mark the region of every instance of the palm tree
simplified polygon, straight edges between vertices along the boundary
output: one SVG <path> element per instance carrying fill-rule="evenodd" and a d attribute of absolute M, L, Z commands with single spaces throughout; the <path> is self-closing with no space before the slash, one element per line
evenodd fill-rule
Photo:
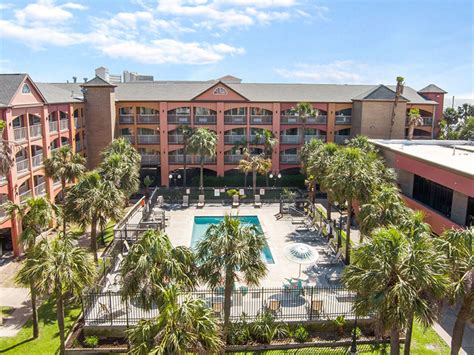
<path fill-rule="evenodd" d="M 261 231 L 254 225 L 243 225 L 238 218 L 226 215 L 223 220 L 218 224 L 210 226 L 206 232 L 205 237 L 198 243 L 196 253 L 198 262 L 200 266 L 199 271 L 202 278 L 212 287 L 216 287 L 220 285 L 224 285 L 224 337 L 225 340 L 229 324 L 231 301 L 231 294 L 236 281 L 243 281 L 250 286 L 258 286 L 259 282 L 267 273 L 267 268 L 261 257 L 261 252 L 266 245 L 266 240 Z"/>
<path fill-rule="evenodd" d="M 262 155 L 256 155 L 252 156 L 249 156 L 247 160 L 245 159 L 240 160 L 239 164 L 238 169 L 247 174 L 251 172 L 252 176 L 253 193 L 255 196 L 256 192 L 257 172 L 263 175 L 268 173 L 271 169 L 272 163 L 271 159 L 267 159 Z"/>
<path fill-rule="evenodd" d="M 0 176 L 6 176 L 9 172 L 12 166 L 14 165 L 13 150 L 12 144 L 3 138 L 3 131 L 6 126 L 6 122 L 0 120 Z"/>
<path fill-rule="evenodd" d="M 22 227 L 21 239 L 27 259 L 32 258 L 32 254 L 35 246 L 37 237 L 49 227 L 55 215 L 58 215 L 59 211 L 55 205 L 50 203 L 49 200 L 43 197 L 30 198 L 23 204 L 18 205 L 8 201 L 6 209 L 12 219 L 19 217 Z M 31 303 L 32 309 L 33 337 L 36 338 L 39 336 L 39 331 L 36 298 L 36 280 L 33 278 L 18 280 L 18 282 L 30 288 Z"/>
<path fill-rule="evenodd" d="M 418 108 L 412 108 L 409 110 L 408 117 L 408 140 L 412 140 L 413 138 L 414 131 L 415 127 L 419 126 L 419 125 L 423 124 L 423 119 Z"/>
<path fill-rule="evenodd" d="M 361 135 L 357 135 L 348 140 L 347 146 L 349 147 L 358 148 L 367 153 L 376 153 L 379 151 L 378 150 L 374 144 L 370 142 L 367 136 Z"/>
<path fill-rule="evenodd" d="M 163 303 L 159 310 L 159 315 L 156 319 L 139 321 L 136 327 L 126 331 L 131 345 L 130 353 L 138 355 L 145 355 L 151 353 L 184 355 L 190 353 L 218 353 L 223 347 L 219 326 L 217 320 L 203 300 L 194 298 L 188 294 L 180 295 L 177 287 L 171 285 L 161 289 Z M 182 296 L 182 301 L 178 302 L 179 296 Z"/>
<path fill-rule="evenodd" d="M 451 289 L 450 296 L 453 303 L 459 302 L 460 306 L 452 332 L 451 351 L 452 355 L 458 354 L 461 349 L 465 326 L 470 316 L 472 316 L 472 307 L 474 303 L 474 259 L 472 250 L 474 235 L 474 227 L 459 230 L 453 229 L 445 231 L 437 241 L 438 247 L 446 256 L 448 265 L 447 270 L 451 283 Z"/>
<path fill-rule="evenodd" d="M 446 279 L 443 270 L 446 266 L 443 256 L 434 248 L 431 237 L 409 238 L 395 227 L 377 229 L 367 244 L 362 244 L 353 251 L 353 263 L 346 268 L 343 276 L 343 280 L 346 286 L 357 294 L 354 304 L 354 310 L 358 316 L 373 314 L 383 330 L 390 330 L 390 350 L 392 355 L 398 355 L 400 351 L 399 332 L 405 328 L 411 313 L 424 325 L 428 326 L 433 322 L 436 315 L 432 310 L 432 302 L 427 302 L 423 291 L 432 293 L 437 296 L 445 291 Z"/>
<path fill-rule="evenodd" d="M 161 303 L 162 297 L 162 287 L 166 287 L 171 284 L 176 285 L 182 289 L 191 289 L 195 288 L 197 276 L 194 255 L 190 249 L 183 246 L 173 247 L 167 235 L 161 231 L 149 230 L 137 242 L 132 245 L 131 249 L 121 265 L 122 292 L 122 296 L 129 299 L 133 297 L 138 298 L 141 304 L 146 309 L 150 309 L 155 302 Z"/>
<path fill-rule="evenodd" d="M 396 79 L 397 83 L 396 86 L 395 97 L 393 106 L 392 110 L 390 126 L 389 135 L 388 139 L 391 139 L 392 137 L 393 128 L 395 123 L 396 113 L 396 109 L 401 97 L 403 93 L 404 85 L 404 78 L 400 76 L 399 75 Z"/>
<path fill-rule="evenodd" d="M 316 111 L 310 103 L 306 102 L 299 102 L 295 107 L 291 109 L 292 112 L 298 116 L 301 121 L 302 125 L 302 129 L 301 144 L 303 145 L 305 142 L 305 126 L 308 119 L 308 118 L 317 116 L 316 115 Z"/>
<path fill-rule="evenodd" d="M 57 316 L 60 342 L 60 354 L 65 354 L 65 338 L 64 305 L 66 298 L 66 294 L 71 293 L 79 295 L 86 286 L 91 285 L 96 277 L 96 269 L 93 261 L 90 255 L 86 250 L 75 245 L 73 238 L 70 236 L 63 236 L 50 240 L 44 239 L 34 248 L 31 258 L 27 258 L 23 264 L 17 275 L 17 279 L 21 282 L 27 281 L 32 279 L 37 280 L 36 287 L 41 294 L 52 296 L 56 299 Z"/>
<path fill-rule="evenodd" d="M 188 143 L 190 152 L 199 156 L 200 158 L 200 189 L 202 194 L 204 191 L 203 173 L 204 167 L 204 160 L 206 156 L 212 158 L 216 156 L 217 137 L 216 133 L 206 128 L 197 128 L 190 138 Z"/>
<path fill-rule="evenodd" d="M 273 152 L 274 148 L 278 145 L 279 141 L 278 139 L 274 137 L 273 133 L 269 130 L 265 129 L 259 134 L 257 142 L 258 142 L 263 139 L 264 150 L 263 148 L 263 153 L 265 157 L 271 161 L 272 159 Z M 269 185 L 268 174 L 271 169 L 271 165 L 270 168 L 265 174 L 266 184 L 267 188 Z"/>
<path fill-rule="evenodd" d="M 105 179 L 113 181 L 117 188 L 123 191 L 126 198 L 139 190 L 139 176 L 141 160 L 141 156 L 128 140 L 123 138 L 119 138 L 112 141 L 110 145 L 106 147 L 102 153 L 102 162 L 99 167 L 99 172 Z"/>
<path fill-rule="evenodd" d="M 153 184 L 154 180 L 154 178 L 148 175 L 146 176 L 145 177 L 143 183 L 145 187 L 145 198 L 148 199 L 149 199 L 150 195 L 150 185 Z"/>
<path fill-rule="evenodd" d="M 73 181 L 85 172 L 85 160 L 81 155 L 74 153 L 69 145 L 60 147 L 58 150 L 53 151 L 50 158 L 44 159 L 44 163 L 46 176 L 55 180 L 60 180 L 62 189 L 62 199 L 61 201 L 64 209 L 66 193 L 66 184 Z M 67 217 L 63 210 L 62 220 L 63 222 L 63 235 L 66 235 L 67 221 Z"/>
<path fill-rule="evenodd" d="M 362 204 L 359 211 L 358 218 L 360 229 L 360 242 L 362 242 L 364 236 L 368 236 L 377 228 L 378 228 L 390 225 L 399 225 L 405 217 L 407 213 L 407 208 L 400 195 L 400 192 L 397 186 L 393 184 L 384 183 L 377 187 L 370 196 L 366 203 Z"/>
<path fill-rule="evenodd" d="M 68 216 L 74 221 L 78 223 L 85 228 L 90 225 L 91 227 L 91 249 L 94 255 L 94 260 L 98 263 L 97 252 L 97 226 L 106 224 L 108 219 L 117 220 L 121 218 L 123 211 L 123 202 L 125 198 L 123 192 L 117 188 L 114 182 L 102 178 L 97 171 L 92 171 L 82 175 L 77 184 L 72 187 L 68 192 L 65 203 L 65 209 Z"/>
<path fill-rule="evenodd" d="M 347 147 L 337 151 L 328 169 L 325 183 L 331 190 L 336 200 L 342 204 L 347 204 L 346 248 L 346 255 L 345 260 L 348 265 L 350 262 L 350 242 L 351 219 L 353 211 L 353 202 L 356 201 L 363 204 L 371 194 L 374 188 L 377 183 L 378 173 L 375 168 L 376 157 L 374 153 L 368 154 L 357 148 Z"/>
<path fill-rule="evenodd" d="M 187 161 L 188 145 L 189 141 L 192 136 L 194 132 L 194 128 L 191 127 L 187 125 L 180 125 L 177 129 L 178 134 L 179 134 L 183 136 L 183 159 L 184 157 L 183 164 L 183 186 L 186 187 L 187 185 Z"/>

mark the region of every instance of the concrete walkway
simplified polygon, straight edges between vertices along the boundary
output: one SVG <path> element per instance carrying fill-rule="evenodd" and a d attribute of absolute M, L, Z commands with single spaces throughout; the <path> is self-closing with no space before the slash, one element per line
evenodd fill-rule
<path fill-rule="evenodd" d="M 451 342 L 451 338 L 452 332 L 458 311 L 459 307 L 446 307 L 441 318 L 439 322 L 434 324 L 433 328 L 444 341 L 450 346 Z M 463 339 L 462 348 L 459 353 L 461 355 L 474 355 L 474 325 L 468 322 L 465 327 Z"/>
<path fill-rule="evenodd" d="M 0 337 L 15 337 L 22 327 L 31 316 L 31 306 L 29 294 L 29 290 L 25 288 L 20 288 L 2 287 L 0 290 L 0 306 L 14 307 L 13 313 L 6 318 L 0 326 Z"/>

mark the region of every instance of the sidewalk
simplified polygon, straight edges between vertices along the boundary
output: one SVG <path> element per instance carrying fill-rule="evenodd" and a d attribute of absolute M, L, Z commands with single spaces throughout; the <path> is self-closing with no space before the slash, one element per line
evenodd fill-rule
<path fill-rule="evenodd" d="M 5 319 L 4 320 L 3 325 L 0 325 L 0 337 L 15 337 L 22 327 L 31 316 L 31 307 L 29 294 L 29 290 L 25 288 L 0 287 L 0 305 L 15 308 L 12 314 Z"/>
<path fill-rule="evenodd" d="M 450 346 L 451 342 L 451 335 L 458 311 L 458 307 L 446 307 L 438 323 L 433 324 L 433 328 L 444 341 Z M 461 355 L 474 355 L 474 327 L 471 323 L 466 324 L 463 339 L 462 348 L 459 353 Z"/>

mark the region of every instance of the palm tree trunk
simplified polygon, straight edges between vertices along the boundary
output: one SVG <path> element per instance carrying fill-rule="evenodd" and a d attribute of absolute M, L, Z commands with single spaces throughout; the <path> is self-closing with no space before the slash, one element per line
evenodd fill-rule
<path fill-rule="evenodd" d="M 244 174 L 244 188 L 248 187 L 247 186 L 247 182 L 248 174 L 246 171 Z"/>
<path fill-rule="evenodd" d="M 404 355 L 410 355 L 411 341 L 412 337 L 413 325 L 413 318 L 414 320 L 413 312 L 412 312 L 408 314 L 406 334 L 405 333 L 404 351 Z"/>
<path fill-rule="evenodd" d="M 65 194 L 66 182 L 65 178 L 62 177 L 61 180 L 62 192 L 61 202 L 62 200 L 62 205 L 63 231 L 63 237 L 67 236 L 66 235 L 66 231 L 67 227 L 65 211 L 64 207 L 65 205 Z"/>
<path fill-rule="evenodd" d="M 345 261 L 346 265 L 350 265 L 350 239 L 351 225 L 352 205 L 352 200 L 348 200 L 348 210 L 346 232 L 346 247 L 345 245 L 346 254 Z"/>
<path fill-rule="evenodd" d="M 232 274 L 232 270 L 228 267 L 228 270 L 226 270 L 226 275 L 224 293 L 224 341 L 227 342 L 227 335 L 230 317 L 231 303 L 231 298 L 233 286 Z"/>
<path fill-rule="evenodd" d="M 204 161 L 204 157 L 202 156 L 201 155 L 200 173 L 200 185 L 201 193 L 204 193 L 203 178 Z"/>
<path fill-rule="evenodd" d="M 390 334 L 390 354 L 393 355 L 398 355 L 401 353 L 400 352 L 399 331 L 397 326 L 395 325 L 391 327 Z"/>
<path fill-rule="evenodd" d="M 455 323 L 453 328 L 451 344 L 451 355 L 457 355 L 461 349 L 465 326 L 469 318 L 472 305 L 474 298 L 474 294 L 473 290 L 469 290 L 472 291 L 464 297 L 457 315 Z"/>
<path fill-rule="evenodd" d="M 60 342 L 60 353 L 61 355 L 65 354 L 65 335 L 64 314 L 64 310 L 63 297 L 61 289 L 60 289 L 58 285 L 58 290 L 56 291 L 57 305 L 56 304 L 57 310 L 57 316 L 59 332 Z"/>
<path fill-rule="evenodd" d="M 96 264 L 98 264 L 97 247 L 97 218 L 93 218 L 91 224 L 91 250 L 94 256 L 94 260 Z"/>
<path fill-rule="evenodd" d="M 183 185 L 186 189 L 187 181 L 187 154 L 186 149 L 187 151 L 187 147 L 186 142 L 183 146 L 183 155 L 184 159 L 183 166 Z"/>
<path fill-rule="evenodd" d="M 269 182 L 268 171 L 265 175 L 266 181 L 266 187 L 269 188 Z"/>
<path fill-rule="evenodd" d="M 32 309 L 32 313 L 33 333 L 33 337 L 34 339 L 38 338 L 39 334 L 38 315 L 37 311 L 36 298 L 36 292 L 33 280 L 31 280 L 30 285 L 31 305 Z"/>
<path fill-rule="evenodd" d="M 253 170 L 252 173 L 252 177 L 253 191 L 254 196 L 256 193 L 256 184 L 257 174 L 256 170 Z"/>
<path fill-rule="evenodd" d="M 327 209 L 326 207 L 327 211 L 327 219 L 331 220 L 331 212 L 332 214 L 331 202 L 328 196 L 327 197 Z"/>
<path fill-rule="evenodd" d="M 411 123 L 408 128 L 408 140 L 412 140 L 413 138 L 414 131 L 414 127 Z"/>

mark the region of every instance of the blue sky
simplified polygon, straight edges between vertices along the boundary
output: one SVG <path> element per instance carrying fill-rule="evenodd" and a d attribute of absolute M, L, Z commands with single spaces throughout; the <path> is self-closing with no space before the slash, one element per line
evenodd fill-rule
<path fill-rule="evenodd" d="M 471 1 L 348 1 L 274 0 L 100 0 L 80 1 L 40 0 L 34 1 L 0 0 L 0 72 L 27 72 L 37 81 L 65 81 L 74 75 L 80 78 L 93 76 L 94 68 L 103 65 L 119 75 L 124 69 L 154 75 L 156 79 L 204 80 L 232 74 L 248 82 L 291 82 L 392 84 L 397 75 L 405 76 L 407 85 L 419 89 L 432 82 L 458 97 L 474 98 L 473 35 L 473 6 Z"/>

